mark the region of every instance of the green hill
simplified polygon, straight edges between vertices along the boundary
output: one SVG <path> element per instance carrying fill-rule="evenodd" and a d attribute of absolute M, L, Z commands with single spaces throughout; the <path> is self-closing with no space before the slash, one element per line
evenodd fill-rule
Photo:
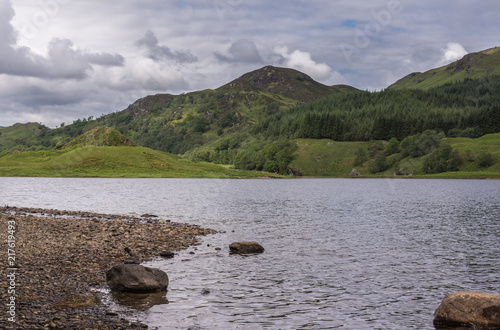
<path fill-rule="evenodd" d="M 63 148 L 79 147 L 94 146 L 137 146 L 132 141 L 116 130 L 112 128 L 104 126 L 98 126 L 83 134 L 63 146 Z"/>
<path fill-rule="evenodd" d="M 473 79 L 494 75 L 500 75 L 500 47 L 495 47 L 480 52 L 467 54 L 461 59 L 448 65 L 421 73 L 417 72 L 406 76 L 395 83 L 388 87 L 388 89 L 422 89 L 426 90 L 444 84 L 462 81 L 468 78 Z"/>
<path fill-rule="evenodd" d="M 256 177 L 266 175 L 261 172 L 239 171 L 219 165 L 204 163 L 194 163 L 175 155 L 173 155 L 143 147 L 119 146 L 104 146 L 100 147 L 92 146 L 59 150 L 29 151 L 7 155 L 0 157 L 0 176 L 59 177 L 146 177 L 169 178 L 225 178 Z"/>

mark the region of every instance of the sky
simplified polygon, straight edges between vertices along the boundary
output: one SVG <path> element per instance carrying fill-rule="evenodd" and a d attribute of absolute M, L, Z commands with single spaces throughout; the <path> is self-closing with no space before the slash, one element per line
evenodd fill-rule
<path fill-rule="evenodd" d="M 424 71 L 453 62 L 467 54 L 500 45 L 498 16 L 500 1 L 482 0 L 291 0 L 286 1 L 240 0 L 129 0 L 113 1 L 91 0 L 0 0 L 0 126 L 9 126 L 15 123 L 38 122 L 53 128 L 83 118 L 95 117 L 122 110 L 141 97 L 159 93 L 179 94 L 204 89 L 215 89 L 248 72 L 269 65 L 298 69 L 326 85 L 346 84 L 365 90 L 381 90 L 410 73 Z"/>

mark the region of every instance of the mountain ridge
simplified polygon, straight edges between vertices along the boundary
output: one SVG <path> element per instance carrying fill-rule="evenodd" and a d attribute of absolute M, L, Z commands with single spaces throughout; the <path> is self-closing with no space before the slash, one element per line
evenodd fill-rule
<path fill-rule="evenodd" d="M 473 79 L 488 76 L 500 74 L 500 47 L 496 46 L 482 51 L 467 54 L 460 59 L 449 64 L 423 72 L 414 72 L 400 79 L 386 89 L 421 89 L 425 90 L 449 83 L 462 81 L 468 78 Z"/>

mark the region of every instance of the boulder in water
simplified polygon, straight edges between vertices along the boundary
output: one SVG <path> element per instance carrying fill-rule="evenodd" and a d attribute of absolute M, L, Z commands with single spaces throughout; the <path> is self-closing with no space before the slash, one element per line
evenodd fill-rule
<path fill-rule="evenodd" d="M 242 241 L 240 242 L 235 242 L 230 244 L 229 247 L 231 253 L 240 254 L 264 253 L 264 247 L 262 247 L 259 243 L 252 241 Z"/>
<path fill-rule="evenodd" d="M 435 312 L 434 317 L 434 325 L 457 326 L 465 325 L 473 327 L 486 328 L 500 328 L 500 294 L 486 293 L 463 291 L 447 294 L 440 305 Z"/>
<path fill-rule="evenodd" d="M 159 269 L 146 267 L 136 264 L 120 264 L 122 265 L 115 266 L 106 272 L 106 281 L 112 291 L 120 292 L 139 293 L 147 293 L 167 291 L 169 282 L 168 275 L 163 271 Z"/>

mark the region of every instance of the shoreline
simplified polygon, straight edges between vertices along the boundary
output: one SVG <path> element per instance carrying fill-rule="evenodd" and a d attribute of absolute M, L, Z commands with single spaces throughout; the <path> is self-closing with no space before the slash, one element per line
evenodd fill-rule
<path fill-rule="evenodd" d="M 8 309 L 0 318 L 0 329 L 51 329 L 74 328 L 97 329 L 143 329 L 148 327 L 140 322 L 129 320 L 110 310 L 103 302 L 106 295 L 101 289 L 107 289 L 105 272 L 113 266 L 127 262 L 144 262 L 158 256 L 162 252 L 170 252 L 182 250 L 194 245 L 200 245 L 199 237 L 217 232 L 197 226 L 172 222 L 149 215 L 140 218 L 136 217 L 69 211 L 11 207 L 0 207 L 0 240 L 2 244 L 0 255 L 1 265 L 0 298 L 3 304 L 13 301 L 10 315 Z"/>

